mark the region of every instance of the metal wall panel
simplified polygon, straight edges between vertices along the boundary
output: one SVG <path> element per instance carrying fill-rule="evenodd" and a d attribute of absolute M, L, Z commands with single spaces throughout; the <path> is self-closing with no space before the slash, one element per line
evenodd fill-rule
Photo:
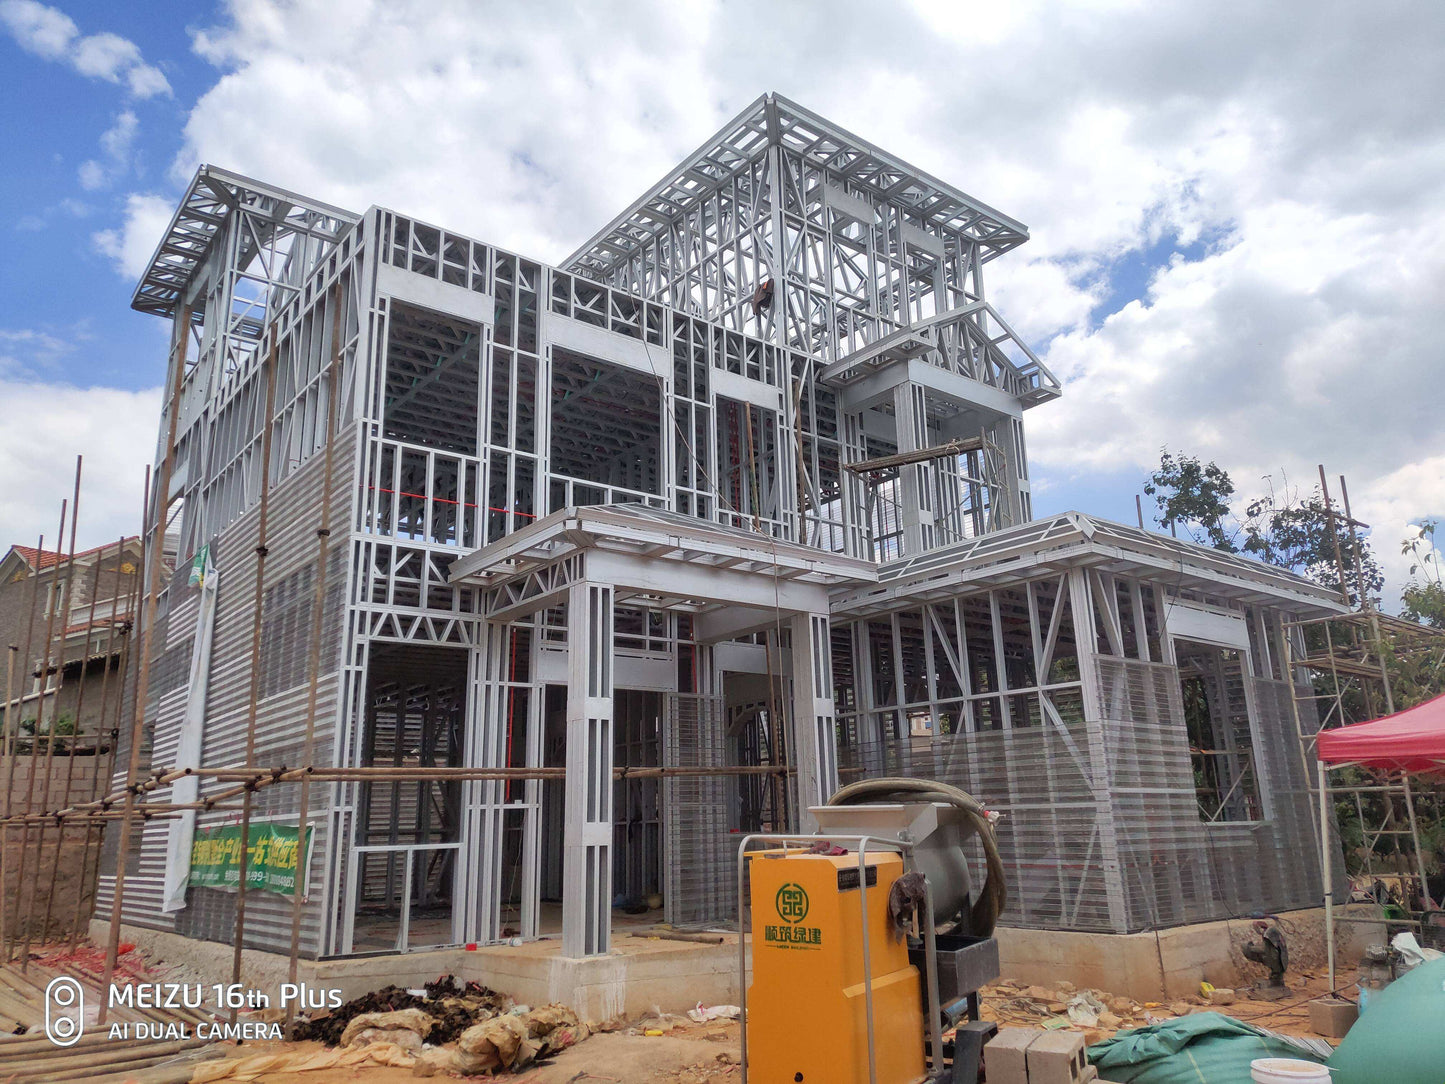
<path fill-rule="evenodd" d="M 848 745 L 840 751 L 840 773 L 845 783 L 861 777 L 905 776 L 940 780 L 962 788 L 1002 815 L 996 832 L 1008 876 L 1009 903 L 1003 923 L 1043 928 L 1125 933 L 1314 905 L 1318 898 L 1318 848 L 1286 683 L 1251 678 L 1257 717 L 1255 750 L 1274 813 L 1268 821 L 1206 824 L 1197 803 L 1178 672 L 1173 666 L 1099 655 L 1094 660 L 1099 696 L 1095 721 L 967 732 L 935 739 L 927 736 Z M 1105 877 L 1108 851 L 1116 851 L 1124 887 L 1121 923 Z M 1102 755 L 1090 750 L 1089 725 L 1102 726 Z M 979 850 L 971 858 L 982 869 Z"/>
<path fill-rule="evenodd" d="M 234 766 L 244 763 L 252 666 L 251 653 L 259 509 L 251 508 L 212 544 L 212 560 L 220 576 L 202 757 L 204 766 Z M 316 534 L 324 477 L 324 458 L 315 455 L 273 490 L 270 500 L 265 586 L 301 581 L 314 593 Z M 234 895 L 206 889 L 196 910 L 165 916 L 160 909 L 167 833 L 164 820 L 147 824 L 138 849 L 138 874 L 127 874 L 125 922 L 179 931 L 204 940 L 230 941 L 234 935 Z M 287 632 L 289 686 L 259 701 L 256 725 L 255 763 L 262 767 L 303 764 L 309 675 L 305 673 L 306 643 L 310 635 L 311 599 L 304 600 L 304 624 L 292 623 Z M 167 648 L 151 681 L 149 715 L 156 719 L 148 763 L 162 767 L 174 756 L 185 705 L 195 614 L 187 564 L 173 578 L 167 594 L 178 598 L 158 628 L 157 643 L 170 642 L 169 625 L 188 614 L 193 631 Z M 313 764 L 331 764 L 349 546 L 333 543 L 328 564 L 327 595 L 322 617 L 321 677 L 318 686 Z M 313 785 L 310 817 L 314 830 L 310 868 L 312 895 L 303 912 L 303 954 L 317 952 L 331 784 Z M 247 904 L 247 947 L 289 952 L 292 904 L 289 897 L 254 892 Z M 354 424 L 338 435 L 332 471 L 333 523 L 348 523 L 355 481 L 353 448 L 360 428 Z M 300 786 L 292 782 L 256 791 L 252 818 L 295 822 Z M 235 810 L 217 810 L 197 816 L 198 828 L 235 821 Z M 100 909 L 103 914 L 113 890 L 113 875 L 101 880 Z M 201 797 L 233 785 L 207 780 L 201 786 Z M 228 905 L 206 898 L 218 893 L 233 897 Z M 125 751 L 118 758 L 118 777 L 123 785 Z M 171 788 L 161 788 L 152 800 L 165 801 Z"/>
<path fill-rule="evenodd" d="M 737 913 L 736 888 L 736 836 L 731 833 L 730 812 L 737 786 L 735 776 L 693 777 L 665 777 L 662 784 L 664 843 L 664 904 L 666 921 L 675 925 L 701 925 L 734 921 Z M 669 766 L 722 766 L 728 763 L 725 734 L 726 715 L 722 697 L 668 693 L 663 736 L 663 764 Z"/>

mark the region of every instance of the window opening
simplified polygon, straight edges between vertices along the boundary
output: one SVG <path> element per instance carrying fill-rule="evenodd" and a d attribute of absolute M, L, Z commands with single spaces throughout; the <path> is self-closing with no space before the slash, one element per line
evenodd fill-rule
<path fill-rule="evenodd" d="M 1246 673 L 1243 653 L 1236 649 L 1183 640 L 1174 641 L 1199 813 L 1205 822 L 1245 822 L 1263 819 L 1251 726 L 1245 691 Z"/>

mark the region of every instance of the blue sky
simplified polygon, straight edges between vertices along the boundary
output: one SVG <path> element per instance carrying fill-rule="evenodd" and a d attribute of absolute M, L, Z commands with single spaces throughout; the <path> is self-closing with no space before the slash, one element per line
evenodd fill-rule
<path fill-rule="evenodd" d="M 555 262 L 762 90 L 776 89 L 1029 224 L 1033 240 L 987 268 L 988 295 L 1066 383 L 1065 397 L 1027 415 L 1038 513 L 1074 508 L 1133 523 L 1133 496 L 1164 445 L 1220 462 L 1247 496 L 1270 474 L 1310 478 L 1318 461 L 1346 475 L 1395 585 L 1404 578 L 1398 540 L 1421 517 L 1445 513 L 1445 438 L 1438 424 L 1439 300 L 1445 290 L 1445 120 L 1433 103 L 1445 100 L 1445 12 L 1428 3 L 1170 3 L 1118 0 L 803 5 L 673 0 L 516 5 L 458 0 L 232 0 L 216 5 L 0 1 L 0 141 L 0 414 L 0 529 L 8 542 L 49 523 L 77 451 L 87 454 L 88 531 L 100 542 L 134 520 L 141 466 L 152 454 L 165 325 L 128 309 L 136 274 L 196 163 L 207 161 L 351 208 L 387 204 Z"/>
<path fill-rule="evenodd" d="M 129 311 L 130 286 L 93 242 L 94 232 L 113 227 L 123 213 L 126 194 L 140 184 L 167 187 L 165 175 L 180 144 L 179 133 L 189 106 L 215 73 L 190 51 L 184 23 L 191 5 L 163 2 L 132 6 L 81 2 L 64 7 L 83 35 L 111 31 L 136 43 L 145 57 L 157 59 L 175 95 L 138 100 L 125 87 L 80 74 L 68 66 L 32 54 L 8 37 L 0 37 L 0 90 L 6 104 L 0 111 L 0 140 L 7 149 L 5 169 L 0 170 L 0 203 L 5 209 L 0 257 L 0 292 L 5 300 L 7 326 L 20 322 L 73 348 L 62 353 L 42 351 L 35 370 L 48 379 L 133 389 L 151 388 L 158 379 L 157 341 L 164 343 L 160 321 Z M 81 186 L 78 173 L 85 162 L 108 159 L 99 141 L 127 109 L 137 115 L 137 136 L 124 164 L 116 164 L 114 179 L 92 191 Z"/>

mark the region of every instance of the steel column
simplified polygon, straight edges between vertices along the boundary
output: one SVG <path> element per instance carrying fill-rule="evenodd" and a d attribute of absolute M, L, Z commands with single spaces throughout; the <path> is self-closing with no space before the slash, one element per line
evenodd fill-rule
<path fill-rule="evenodd" d="M 613 589 L 610 585 L 584 581 L 568 588 L 569 647 L 564 835 L 563 956 L 574 958 L 607 954 L 610 949 L 613 727 Z"/>

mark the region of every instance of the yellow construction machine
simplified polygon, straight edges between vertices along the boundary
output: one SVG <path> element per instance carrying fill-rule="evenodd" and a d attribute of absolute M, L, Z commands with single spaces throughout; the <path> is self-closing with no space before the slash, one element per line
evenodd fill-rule
<path fill-rule="evenodd" d="M 747 985 L 747 938 L 739 945 L 744 1084 L 972 1084 L 977 1078 L 980 1050 L 995 1028 L 979 1020 L 977 990 L 1000 971 L 993 926 L 1004 904 L 1004 875 L 986 811 L 963 790 L 926 780 L 876 778 L 840 789 L 826 806 L 809 809 L 819 828 L 810 835 L 757 834 L 744 838 L 739 851 L 738 890 L 745 928 L 750 918 L 752 981 Z M 988 872 L 979 886 L 968 867 L 970 848 L 982 854 Z"/>

